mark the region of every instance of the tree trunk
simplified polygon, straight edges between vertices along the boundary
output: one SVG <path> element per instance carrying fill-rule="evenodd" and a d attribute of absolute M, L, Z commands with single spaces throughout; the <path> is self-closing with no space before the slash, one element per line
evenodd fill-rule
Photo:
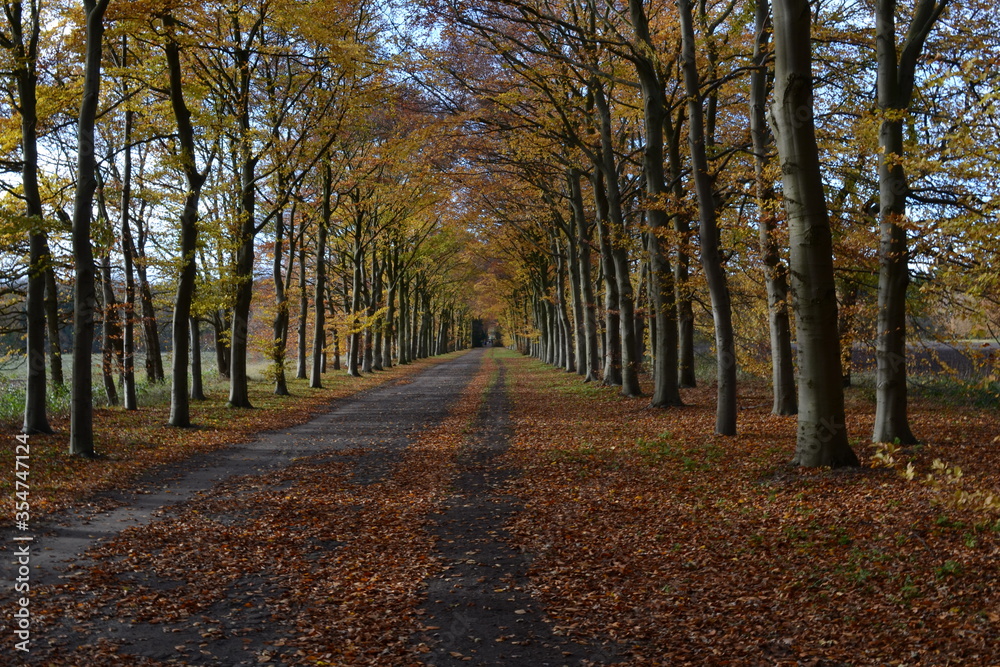
<path fill-rule="evenodd" d="M 59 313 L 58 288 L 51 252 L 46 237 L 44 252 L 45 290 L 45 312 L 49 351 L 49 365 L 52 384 L 61 388 L 64 384 L 60 329 L 61 325 Z"/>
<path fill-rule="evenodd" d="M 393 366 L 392 349 L 393 339 L 398 335 L 395 330 L 396 308 L 396 285 L 397 275 L 394 265 L 399 251 L 394 249 L 391 256 L 386 258 L 386 276 L 388 285 L 386 300 L 387 309 L 385 320 L 383 339 L 383 351 L 382 368 L 389 369 Z"/>
<path fill-rule="evenodd" d="M 296 379 L 307 379 L 307 337 L 309 301 L 307 292 L 306 275 L 306 251 L 304 238 L 299 251 L 299 316 L 297 332 L 297 358 Z"/>
<path fill-rule="evenodd" d="M 677 241 L 677 256 L 674 266 L 674 287 L 676 298 L 678 339 L 678 383 L 681 388 L 694 388 L 697 384 L 695 364 L 694 341 L 695 329 L 694 325 L 693 298 L 689 279 L 692 229 L 690 222 L 684 213 L 680 212 L 673 215 L 673 225 Z M 681 140 L 684 121 L 684 105 L 678 111 L 677 123 L 673 123 L 670 114 L 664 113 L 663 120 L 673 197 L 675 202 L 679 204 L 685 200 L 684 175 L 685 166 L 681 152 Z"/>
<path fill-rule="evenodd" d="M 86 35 L 83 91 L 78 123 L 77 183 L 72 221 L 72 242 L 75 265 L 73 365 L 69 454 L 95 457 L 93 426 L 92 356 L 96 305 L 94 256 L 91 241 L 91 227 L 93 200 L 97 185 L 95 145 L 95 125 L 100 92 L 104 24 L 103 19 L 108 0 L 84 0 Z"/>
<path fill-rule="evenodd" d="M 597 307 L 593 287 L 591 259 L 592 255 L 592 225 L 587 222 L 584 210 L 581 185 L 581 173 L 573 169 L 569 174 L 570 186 L 570 201 L 573 208 L 573 216 L 577 238 L 578 254 L 583 321 L 584 351 L 579 364 L 579 370 L 585 378 L 585 382 L 596 381 L 600 369 L 600 359 L 598 350 Z"/>
<path fill-rule="evenodd" d="M 879 195 L 880 213 L 879 278 L 876 359 L 877 364 L 876 413 L 873 442 L 916 443 L 908 421 L 907 403 L 906 332 L 906 294 L 909 281 L 909 256 L 905 224 L 908 189 L 907 177 L 903 165 L 904 151 L 903 122 L 912 100 L 915 83 L 915 69 L 926 38 L 946 7 L 948 0 L 918 0 L 903 46 L 897 53 L 895 17 L 896 0 L 876 0 L 877 80 L 878 106 L 882 116 L 880 131 Z"/>
<path fill-rule="evenodd" d="M 207 400 L 204 391 L 201 346 L 201 338 L 200 321 L 196 316 L 192 316 L 189 321 L 191 362 L 190 365 L 191 372 L 190 399 L 194 401 L 200 401 Z"/>
<path fill-rule="evenodd" d="M 604 363 L 602 384 L 620 387 L 622 382 L 621 363 L 621 332 L 619 324 L 619 310 L 618 283 L 615 276 L 615 264 L 613 260 L 607 218 L 607 203 L 603 175 L 599 169 L 595 169 L 593 183 L 596 213 L 595 217 L 601 253 L 601 261 L 605 290 L 605 323 L 602 348 Z"/>
<path fill-rule="evenodd" d="M 599 167 L 604 173 L 608 207 L 608 224 L 611 237 L 611 252 L 615 268 L 615 278 L 617 283 L 619 320 L 621 343 L 621 364 L 622 396 L 640 396 L 641 392 L 638 379 L 639 367 L 634 325 L 634 292 L 631 281 L 627 247 L 624 243 L 626 228 L 613 144 L 610 107 L 604 95 L 603 87 L 599 85 L 595 89 L 595 100 L 600 119 L 601 153 L 602 158 Z"/>
<path fill-rule="evenodd" d="M 772 125 L 779 153 L 791 248 L 791 288 L 796 319 L 800 381 L 797 443 L 794 463 L 803 466 L 857 466 L 858 460 L 849 445 L 845 417 L 837 325 L 837 307 L 832 255 L 832 239 L 821 173 L 812 112 L 813 105 L 810 28 L 811 16 L 808 0 L 774 0 L 775 88 Z"/>
<path fill-rule="evenodd" d="M 22 145 L 22 183 L 27 217 L 33 219 L 34 227 L 29 234 L 29 259 L 26 304 L 26 387 L 24 417 L 22 431 L 27 434 L 52 433 L 47 416 L 46 339 L 46 277 L 50 262 L 46 235 L 43 225 L 43 211 L 38 182 L 37 119 L 37 49 L 41 26 L 38 8 L 32 3 L 27 35 L 25 35 L 21 3 L 17 2 L 6 6 L 10 22 L 12 49 L 15 60 L 14 73 L 17 83 Z M 58 336 L 55 340 L 58 350 Z"/>
<path fill-rule="evenodd" d="M 290 315 L 283 274 L 284 230 L 284 212 L 279 212 L 275 219 L 275 243 L 272 270 L 275 291 L 276 311 L 272 324 L 273 341 L 272 360 L 275 378 L 274 395 L 289 396 L 285 368 L 285 362 Z M 294 246 L 289 253 L 294 259 Z M 289 266 L 289 273 L 293 270 L 293 266 Z"/>
<path fill-rule="evenodd" d="M 716 433 L 722 435 L 735 435 L 737 431 L 737 366 L 730 294 L 722 261 L 715 199 L 706 150 L 705 126 L 699 77 L 697 69 L 691 0 L 677 0 L 681 18 L 682 42 L 682 66 L 688 99 L 689 133 L 693 178 L 698 200 L 700 224 L 701 258 L 711 298 L 717 350 L 717 396 Z"/>
<path fill-rule="evenodd" d="M 361 223 L 359 219 L 356 232 L 355 245 L 353 256 L 353 275 L 350 308 L 350 322 L 348 370 L 348 374 L 353 377 L 362 377 L 359 368 L 361 362 L 361 348 L 362 332 L 360 327 L 361 311 L 361 301 L 363 286 L 363 267 L 364 255 L 361 246 Z"/>
<path fill-rule="evenodd" d="M 169 424 L 176 427 L 191 427 L 188 383 L 188 342 L 194 347 L 201 345 L 191 334 L 190 323 L 197 276 L 196 258 L 198 229 L 197 224 L 200 195 L 208 173 L 198 172 L 195 155 L 195 141 L 190 112 L 184 99 L 179 46 L 173 34 L 176 24 L 172 16 L 163 15 L 163 24 L 169 35 L 164 48 L 169 72 L 170 100 L 176 124 L 180 151 L 179 157 L 185 177 L 187 189 L 180 219 L 180 239 L 181 269 L 174 301 L 172 328 L 173 351 Z"/>
<path fill-rule="evenodd" d="M 119 402 L 115 373 L 116 365 L 116 348 L 121 336 L 121 332 L 119 324 L 117 303 L 112 284 L 110 257 L 107 253 L 101 259 L 102 323 L 102 378 L 108 405 L 117 406 Z"/>
<path fill-rule="evenodd" d="M 323 357 L 326 343 L 325 322 L 326 298 L 326 264 L 325 257 L 328 226 L 332 215 L 331 205 L 332 195 L 332 175 L 330 166 L 325 164 L 323 170 L 323 208 L 317 236 L 314 295 L 315 312 L 312 361 L 310 384 L 310 388 L 322 388 Z"/>
<path fill-rule="evenodd" d="M 654 408 L 682 405 L 678 387 L 678 327 L 674 278 L 662 237 L 668 227 L 667 213 L 659 204 L 667 190 L 664 171 L 664 126 L 666 115 L 663 89 L 652 58 L 654 53 L 647 18 L 642 0 L 629 0 L 631 20 L 640 45 L 639 54 L 650 54 L 636 59 L 636 68 L 642 91 L 646 143 L 643 158 L 643 167 L 647 195 L 654 205 L 647 207 L 646 214 L 649 226 L 649 275 L 652 297 L 650 305 L 655 319 L 656 336 L 652 343 L 654 362 L 654 390 L 651 404 Z"/>
<path fill-rule="evenodd" d="M 131 146 L 134 111 L 126 108 L 125 115 L 124 138 L 124 163 L 122 175 L 121 220 L 122 251 L 125 277 L 125 297 L 123 313 L 123 381 L 124 409 L 133 410 L 138 409 L 135 375 L 135 335 L 136 291 L 134 266 L 135 250 L 132 238 L 130 217 L 132 177 L 132 151 Z M 123 54 L 127 53 L 126 37 L 123 37 Z M 124 54 L 122 65 L 128 65 Z"/>
<path fill-rule="evenodd" d="M 228 312 L 220 309 L 215 311 L 213 315 L 213 331 L 217 368 L 219 376 L 224 378 L 228 378 L 230 365 L 229 354 L 229 347 L 226 340 L 230 324 Z"/>
<path fill-rule="evenodd" d="M 145 255 L 141 254 L 136 264 L 142 320 L 143 343 L 145 351 L 145 367 L 148 383 L 162 383 L 165 379 L 160 340 L 155 307 L 153 300 L 151 287 L 148 279 L 145 261 Z M 228 376 L 228 364 L 226 374 Z"/>
<path fill-rule="evenodd" d="M 758 0 L 755 9 L 755 30 L 754 63 L 756 67 L 751 74 L 750 109 L 750 122 L 754 156 L 755 180 L 760 244 L 764 268 L 768 306 L 772 369 L 773 415 L 792 415 L 797 413 L 788 298 L 787 268 L 782 261 L 777 234 L 777 211 L 779 205 L 768 168 L 770 164 L 770 134 L 767 126 L 766 109 L 768 90 L 769 26 L 769 0 Z"/>

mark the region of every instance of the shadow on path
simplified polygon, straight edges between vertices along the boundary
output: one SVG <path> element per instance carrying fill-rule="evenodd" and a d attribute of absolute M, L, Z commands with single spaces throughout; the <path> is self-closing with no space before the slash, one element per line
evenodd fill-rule
<path fill-rule="evenodd" d="M 447 509 L 436 518 L 437 553 L 445 559 L 445 573 L 429 581 L 423 619 L 427 629 L 414 640 L 430 649 L 424 659 L 429 666 L 494 665 L 531 666 L 613 664 L 618 653 L 614 645 L 583 645 L 556 635 L 530 590 L 527 572 L 531 557 L 508 545 L 509 532 L 503 528 L 522 507 L 512 498 L 500 495 L 499 489 L 519 471 L 499 468 L 495 460 L 509 448 L 513 432 L 510 418 L 511 404 L 507 395 L 503 363 L 486 400 L 474 429 L 459 457 L 459 471 L 453 483 L 454 494 L 446 502 Z"/>

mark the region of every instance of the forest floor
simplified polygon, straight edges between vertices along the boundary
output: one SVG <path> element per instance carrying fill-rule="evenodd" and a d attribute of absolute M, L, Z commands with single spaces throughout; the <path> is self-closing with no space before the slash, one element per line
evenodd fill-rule
<path fill-rule="evenodd" d="M 740 437 L 713 436 L 714 398 L 711 386 L 683 391 L 686 407 L 664 411 L 505 350 L 495 348 L 389 373 L 354 396 L 346 385 L 320 417 L 251 437 L 251 424 L 202 421 L 210 446 L 186 445 L 162 461 L 135 444 L 145 467 L 128 467 L 123 453 L 98 462 L 68 462 L 43 475 L 46 518 L 32 518 L 31 652 L 16 652 L 12 624 L 14 527 L 5 532 L 0 664 L 409 665 L 985 665 L 1000 664 L 1000 482 L 1000 426 L 994 410 L 934 399 L 915 399 L 912 422 L 923 444 L 907 448 L 867 446 L 873 411 L 862 391 L 850 393 L 848 427 L 864 467 L 854 470 L 799 470 L 788 465 L 794 444 L 795 418 L 771 416 L 766 386 L 749 383 L 741 389 Z M 281 423 L 279 407 L 260 410 L 263 428 Z M 300 399 L 299 422 L 323 403 Z M 96 479 L 102 492 L 80 495 Z M 60 459 L 47 454 L 34 471 Z"/>

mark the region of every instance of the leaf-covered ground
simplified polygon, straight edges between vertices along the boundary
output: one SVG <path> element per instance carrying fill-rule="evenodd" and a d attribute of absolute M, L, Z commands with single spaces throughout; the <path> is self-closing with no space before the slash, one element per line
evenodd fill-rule
<path fill-rule="evenodd" d="M 864 443 L 871 427 L 871 405 L 853 395 L 848 427 L 866 467 L 848 471 L 801 470 L 788 466 L 794 441 L 795 418 L 771 417 L 765 386 L 742 387 L 739 438 L 713 437 L 714 395 L 711 386 L 683 392 L 687 407 L 664 411 L 507 351 L 494 350 L 453 361 L 456 370 L 411 379 L 425 390 L 468 382 L 445 419 L 386 449 L 379 443 L 310 456 L 274 472 L 231 479 L 144 526 L 126 530 L 92 554 L 93 563 L 32 594 L 40 642 L 35 664 L 373 665 L 536 664 L 554 652 L 567 664 L 764 665 L 1000 665 L 999 517 L 997 507 L 1000 426 L 990 411 L 916 400 L 912 420 L 922 446 L 874 449 Z M 453 616 L 506 626 L 496 632 L 447 621 Z M 496 401 L 496 387 L 506 383 L 510 401 Z M 220 442 L 239 437 L 219 422 Z M 487 609 L 506 601 L 512 606 L 491 618 Z M 112 475 L 103 484 L 129 479 Z"/>
<path fill-rule="evenodd" d="M 663 411 L 646 408 L 647 399 L 629 399 L 527 359 L 511 358 L 510 363 L 517 435 L 508 463 L 525 471 L 511 489 L 528 503 L 514 525 L 519 544 L 537 554 L 532 577 L 552 616 L 569 631 L 586 634 L 606 633 L 632 647 L 632 664 L 1000 665 L 1000 523 L 997 511 L 1000 423 L 991 411 L 914 402 L 912 425 L 924 445 L 878 451 L 864 443 L 872 428 L 871 406 L 856 398 L 850 406 L 849 430 L 866 467 L 854 471 L 806 470 L 788 467 L 794 443 L 795 419 L 769 415 L 770 403 L 763 387 L 742 392 L 739 438 L 713 436 L 714 396 L 711 387 L 684 391 L 685 408 Z"/>

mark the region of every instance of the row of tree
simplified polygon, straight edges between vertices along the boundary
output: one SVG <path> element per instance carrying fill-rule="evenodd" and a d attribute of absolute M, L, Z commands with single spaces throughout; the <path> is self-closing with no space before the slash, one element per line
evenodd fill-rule
<path fill-rule="evenodd" d="M 69 2 L 5 1 L 0 36 L 7 77 L 5 107 L 20 127 L 5 127 L 5 164 L 20 171 L 20 180 L 5 182 L 5 237 L 26 240 L 23 280 L 26 321 L 27 370 L 24 433 L 51 432 L 45 403 L 48 382 L 62 383 L 59 282 L 73 284 L 70 453 L 94 455 L 92 352 L 100 323 L 104 387 L 109 402 L 137 408 L 135 359 L 143 350 L 148 381 L 165 381 L 156 296 L 169 289 L 172 351 L 170 425 L 191 424 L 190 400 L 202 398 L 201 324 L 211 325 L 219 373 L 229 379 L 229 404 L 248 409 L 248 357 L 255 345 L 271 360 L 276 394 L 287 394 L 286 357 L 290 347 L 297 356 L 296 375 L 320 388 L 328 350 L 353 376 L 456 348 L 469 338 L 471 317 L 463 296 L 469 276 L 468 235 L 436 176 L 448 158 L 437 141 L 436 118 L 412 90 L 394 80 L 385 21 L 376 2 L 353 0 L 176 3 L 171 0 L 119 3 L 85 0 L 83 10 Z"/>
<path fill-rule="evenodd" d="M 998 54 L 993 10 L 973 0 L 949 8 L 947 0 L 810 3 L 803 0 L 740 2 L 632 0 L 436 0 L 423 6 L 428 36 L 423 53 L 435 66 L 413 72 L 428 88 L 448 90 L 441 103 L 462 120 L 469 152 L 483 168 L 464 172 L 457 181 L 493 240 L 506 302 L 496 304 L 497 316 L 532 354 L 637 396 L 642 363 L 651 360 L 654 407 L 680 405 L 679 388 L 694 384 L 696 326 L 702 309 L 710 313 L 717 372 L 717 434 L 737 433 L 737 362 L 752 369 L 760 355 L 771 364 L 775 414 L 799 414 L 796 462 L 805 466 L 856 465 L 845 427 L 843 385 L 848 382 L 855 340 L 871 338 L 877 353 L 875 442 L 915 442 L 907 416 L 907 313 L 973 304 L 968 315 L 988 328 L 996 320 L 995 298 L 987 292 L 998 236 L 986 222 L 995 216 L 996 159 L 985 150 L 995 139 L 995 75 L 981 68 Z M 761 341 L 768 354 L 754 354 Z"/>

